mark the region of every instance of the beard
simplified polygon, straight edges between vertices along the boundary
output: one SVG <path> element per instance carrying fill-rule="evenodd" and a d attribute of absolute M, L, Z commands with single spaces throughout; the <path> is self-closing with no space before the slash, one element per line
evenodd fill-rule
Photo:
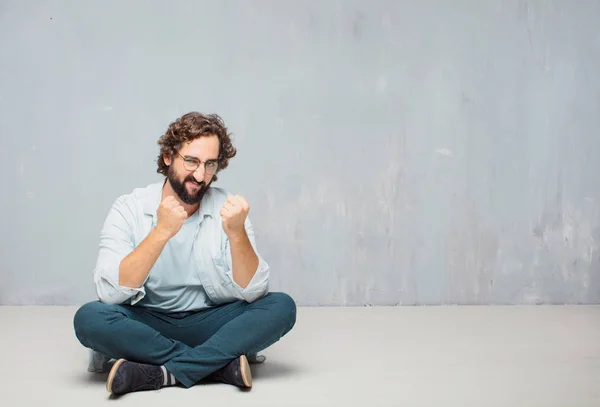
<path fill-rule="evenodd" d="M 192 205 L 199 204 L 203 198 L 209 187 L 212 182 L 212 180 L 207 184 L 203 181 L 198 183 L 192 174 L 189 175 L 180 182 L 172 166 L 171 165 L 168 171 L 167 178 L 171 186 L 174 191 L 185 204 Z M 192 194 L 189 193 L 186 185 L 190 183 L 198 188 L 196 192 Z"/>

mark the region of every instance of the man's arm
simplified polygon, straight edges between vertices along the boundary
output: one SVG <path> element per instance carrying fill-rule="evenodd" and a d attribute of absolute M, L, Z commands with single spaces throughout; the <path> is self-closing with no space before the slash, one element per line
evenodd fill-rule
<path fill-rule="evenodd" d="M 119 285 L 133 288 L 137 288 L 141 287 L 169 239 L 175 235 L 180 229 L 187 217 L 187 213 L 183 207 L 178 203 L 174 197 L 168 196 L 161 203 L 158 209 L 158 216 L 157 225 L 140 244 L 140 245 L 122 260 L 119 267 Z"/>
<path fill-rule="evenodd" d="M 159 230 L 158 228 L 154 228 L 140 244 L 140 245 L 122 260 L 119 267 L 119 285 L 131 288 L 137 288 L 141 287 L 169 239 L 167 235 Z"/>
<path fill-rule="evenodd" d="M 234 281 L 242 288 L 246 288 L 256 273 L 259 263 L 259 259 L 252 245 L 244 226 L 250 207 L 246 200 L 242 197 L 238 195 L 232 195 L 227 198 L 220 211 L 222 218 L 223 229 L 229 238 L 232 264 L 231 267 Z"/>
<path fill-rule="evenodd" d="M 119 285 L 119 266 L 122 260 L 134 250 L 133 235 L 133 225 L 135 221 L 135 216 L 126 196 L 121 196 L 113 204 L 104 222 L 100 235 L 99 251 L 94 271 L 94 282 L 98 298 L 101 302 L 109 304 L 122 304 L 134 297 L 142 297 L 145 293 L 143 288 L 130 288 Z"/>
<path fill-rule="evenodd" d="M 232 263 L 232 273 L 235 281 L 241 288 L 246 288 L 254 276 L 258 266 L 259 260 L 252 246 L 245 229 L 235 234 L 229 235 Z"/>
<path fill-rule="evenodd" d="M 165 198 L 158 208 L 158 224 L 141 243 L 138 247 L 134 248 L 132 234 L 132 223 L 135 217 L 124 198 L 119 198 L 110 210 L 101 232 L 100 249 L 94 273 L 94 282 L 99 300 L 108 304 L 119 304 L 124 303 L 134 297 L 138 300 L 145 295 L 143 284 L 160 253 L 171 236 L 175 234 L 178 229 L 177 225 L 184 222 L 180 219 L 187 217 L 185 210 L 173 202 L 173 198 Z"/>

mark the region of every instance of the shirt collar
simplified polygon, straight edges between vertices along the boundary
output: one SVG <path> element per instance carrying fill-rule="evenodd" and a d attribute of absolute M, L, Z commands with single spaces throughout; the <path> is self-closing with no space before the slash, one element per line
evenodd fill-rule
<path fill-rule="evenodd" d="M 146 194 L 141 197 L 141 203 L 145 214 L 155 217 L 157 212 L 157 209 L 162 199 L 162 191 L 166 180 L 149 185 L 146 189 Z M 201 202 L 199 210 L 199 215 L 198 217 L 200 223 L 205 216 L 213 217 L 213 213 L 215 206 L 215 204 L 210 186 L 209 189 L 204 196 Z"/>

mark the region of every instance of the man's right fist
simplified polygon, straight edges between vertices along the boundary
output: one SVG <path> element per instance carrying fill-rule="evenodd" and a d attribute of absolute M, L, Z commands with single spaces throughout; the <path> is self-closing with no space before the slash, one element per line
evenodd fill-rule
<path fill-rule="evenodd" d="M 186 211 L 173 196 L 168 196 L 162 200 L 157 211 L 157 215 L 158 219 L 157 224 L 157 229 L 166 234 L 169 238 L 169 239 L 176 235 L 182 226 L 185 220 L 188 216 Z"/>

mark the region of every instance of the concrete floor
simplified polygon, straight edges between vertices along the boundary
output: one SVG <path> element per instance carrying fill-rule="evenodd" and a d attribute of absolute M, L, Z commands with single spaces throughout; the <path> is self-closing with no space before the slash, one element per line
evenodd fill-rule
<path fill-rule="evenodd" d="M 190 389 L 168 388 L 153 392 L 134 393 L 113 400 L 105 390 L 106 375 L 87 373 L 87 351 L 77 342 L 72 330 L 72 318 L 76 307 L 0 307 L 2 367 L 0 371 L 1 404 L 8 407 L 36 405 L 87 406 L 107 405 L 155 406 L 171 404 L 179 406 L 355 406 L 570 406 L 600 406 L 600 306 L 538 306 L 534 307 L 491 307 L 299 308 L 297 326 L 287 337 L 264 352 L 268 359 L 264 365 L 253 365 L 254 387 L 249 393 L 225 384 L 203 384 Z"/>

